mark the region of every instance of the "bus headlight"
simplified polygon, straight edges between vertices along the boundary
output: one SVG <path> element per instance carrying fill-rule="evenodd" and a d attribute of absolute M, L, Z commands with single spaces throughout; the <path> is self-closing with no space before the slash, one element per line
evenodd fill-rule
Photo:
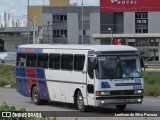
<path fill-rule="evenodd" d="M 142 102 L 142 99 L 138 99 L 138 102 Z"/>
<path fill-rule="evenodd" d="M 96 94 L 96 96 L 101 96 L 110 95 L 110 92 L 106 91 L 105 92 L 97 91 Z"/>
<path fill-rule="evenodd" d="M 134 94 L 143 94 L 143 90 L 136 90 L 135 89 Z"/>

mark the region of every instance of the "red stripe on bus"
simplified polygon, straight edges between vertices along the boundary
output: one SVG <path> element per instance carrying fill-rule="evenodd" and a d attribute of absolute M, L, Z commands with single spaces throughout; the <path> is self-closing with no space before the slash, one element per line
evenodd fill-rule
<path fill-rule="evenodd" d="M 33 68 L 26 68 L 26 72 L 27 78 L 36 78 L 36 70 Z"/>

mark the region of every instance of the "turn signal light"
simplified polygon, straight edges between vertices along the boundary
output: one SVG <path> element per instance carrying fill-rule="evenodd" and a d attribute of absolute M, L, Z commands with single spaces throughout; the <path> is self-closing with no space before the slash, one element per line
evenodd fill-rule
<path fill-rule="evenodd" d="M 135 89 L 134 94 L 143 94 L 143 90 L 136 90 Z"/>
<path fill-rule="evenodd" d="M 110 92 L 106 91 L 108 92 L 103 92 L 97 91 L 96 94 L 96 96 L 101 96 L 110 95 Z"/>

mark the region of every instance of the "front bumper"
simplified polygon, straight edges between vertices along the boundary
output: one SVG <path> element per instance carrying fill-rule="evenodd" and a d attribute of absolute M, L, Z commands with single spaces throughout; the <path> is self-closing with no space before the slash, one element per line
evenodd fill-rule
<path fill-rule="evenodd" d="M 119 105 L 134 104 L 141 104 L 143 100 L 143 97 L 145 96 L 141 95 L 133 95 L 131 96 L 110 96 L 96 97 L 96 106 L 100 106 L 115 105 Z"/>

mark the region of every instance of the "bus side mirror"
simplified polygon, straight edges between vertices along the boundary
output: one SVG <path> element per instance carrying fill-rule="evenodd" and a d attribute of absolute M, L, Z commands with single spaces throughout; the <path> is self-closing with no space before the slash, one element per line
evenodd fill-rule
<path fill-rule="evenodd" d="M 97 62 L 97 57 L 95 56 L 92 56 L 88 57 L 88 73 L 91 79 L 95 78 L 94 77 L 94 76 L 93 70 L 95 69 Z"/>
<path fill-rule="evenodd" d="M 97 62 L 97 57 L 95 56 L 91 57 L 88 57 L 88 70 L 92 70 L 95 69 Z"/>
<path fill-rule="evenodd" d="M 144 69 L 144 61 L 142 57 L 141 57 L 140 61 L 142 69 L 143 67 Z"/>

